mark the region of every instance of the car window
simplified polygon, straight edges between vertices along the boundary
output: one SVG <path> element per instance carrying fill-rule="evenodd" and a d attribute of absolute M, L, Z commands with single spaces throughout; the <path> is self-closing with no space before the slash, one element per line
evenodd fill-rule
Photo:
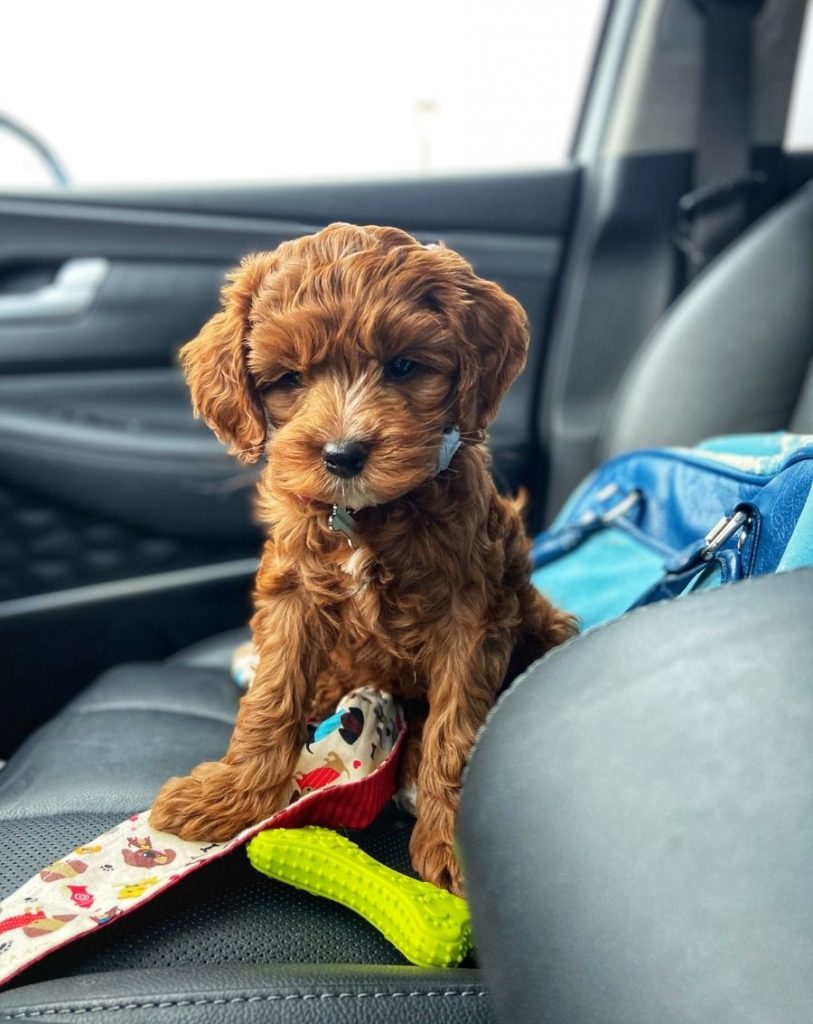
<path fill-rule="evenodd" d="M 808 2 L 803 32 L 798 55 L 785 140 L 785 149 L 792 151 L 813 151 L 813 9 L 813 3 Z"/>
<path fill-rule="evenodd" d="M 283 4 L 238 0 L 226 6 L 173 4 L 148 0 L 134 7 L 90 0 L 67 4 L 15 6 L 13 45 L 6 46 L 0 68 L 0 110 L 48 141 L 75 185 L 143 185 L 309 178 L 342 178 L 545 165 L 565 160 L 607 0 L 571 0 L 566 4 L 530 4 L 525 0 L 414 0 L 399 16 L 376 0 Z M 41 160 L 9 132 L 0 130 L 0 187 L 46 185 L 51 180 Z"/>

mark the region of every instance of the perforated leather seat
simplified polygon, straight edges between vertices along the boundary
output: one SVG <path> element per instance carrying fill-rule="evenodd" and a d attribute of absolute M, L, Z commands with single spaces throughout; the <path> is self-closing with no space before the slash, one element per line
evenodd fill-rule
<path fill-rule="evenodd" d="M 253 875 L 240 851 L 180 885 L 173 892 L 110 929 L 49 958 L 19 980 L 25 987 L 0 999 L 0 1009 L 67 1020 L 93 1008 L 115 1007 L 122 1021 L 143 1007 L 164 1006 L 166 1019 L 190 1020 L 195 1007 L 227 1006 L 238 1019 L 295 1019 L 473 1021 L 491 1019 L 490 1002 L 478 970 L 430 972 L 404 967 L 398 953 L 353 914 Z M 692 443 L 712 433 L 783 428 L 813 430 L 813 288 L 813 188 L 808 187 L 758 224 L 687 291 L 642 349 L 623 386 L 603 439 L 605 455 L 643 444 Z M 165 664 L 125 666 L 110 672 L 24 745 L 0 776 L 0 805 L 7 891 L 75 843 L 91 838 L 128 813 L 148 805 L 163 779 L 224 751 L 239 694 L 227 675 L 226 662 L 236 637 L 205 643 Z M 407 871 L 410 821 L 392 810 L 359 839 L 376 857 Z M 283 968 L 285 963 L 321 965 L 308 968 Z M 483 913 L 478 922 L 483 932 L 490 926 Z"/>

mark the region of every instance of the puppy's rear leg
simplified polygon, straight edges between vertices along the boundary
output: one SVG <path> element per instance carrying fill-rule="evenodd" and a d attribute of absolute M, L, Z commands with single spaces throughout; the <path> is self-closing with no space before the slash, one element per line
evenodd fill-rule
<path fill-rule="evenodd" d="M 262 603 L 252 623 L 261 658 L 252 685 L 243 698 L 228 749 L 222 761 L 199 764 L 188 777 L 170 779 L 158 794 L 149 818 L 153 827 L 187 839 L 228 840 L 248 826 L 283 808 L 289 795 L 293 772 L 306 736 L 305 717 L 313 693 L 313 682 L 324 665 L 330 645 L 327 626 L 302 591 L 285 590 Z"/>

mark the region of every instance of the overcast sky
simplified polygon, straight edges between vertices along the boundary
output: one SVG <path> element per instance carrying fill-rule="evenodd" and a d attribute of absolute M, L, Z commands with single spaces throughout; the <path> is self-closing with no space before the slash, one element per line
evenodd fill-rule
<path fill-rule="evenodd" d="M 136 5 L 99 0 L 30 0 L 5 6 L 0 51 L 0 110 L 21 120 L 51 142 L 77 184 L 147 184 L 377 176 L 420 172 L 542 166 L 561 162 L 567 154 L 606 0 L 332 0 L 239 0 L 214 4 L 207 0 L 141 0 Z M 796 86 L 788 137 L 791 147 L 813 147 L 813 18 L 808 18 L 801 74 Z M 0 132 L 0 187 L 49 181 L 41 166 L 29 152 Z"/>
<path fill-rule="evenodd" d="M 24 121 L 53 144 L 76 183 L 142 183 L 340 177 L 465 168 L 518 167 L 558 163 L 566 156 L 605 0 L 409 0 L 318 0 L 291 2 L 244 0 L 222 3 L 143 0 L 137 4 L 118 4 L 105 0 L 30 1 L 7 6 L 0 50 L 0 110 Z M 43 179 L 32 159 L 7 141 L 0 141 L 0 181 Z"/>

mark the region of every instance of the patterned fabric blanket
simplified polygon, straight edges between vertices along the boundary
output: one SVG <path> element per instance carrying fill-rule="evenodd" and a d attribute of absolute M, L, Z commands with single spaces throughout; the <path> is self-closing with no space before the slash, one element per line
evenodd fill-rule
<path fill-rule="evenodd" d="M 246 843 L 257 832 L 272 827 L 295 828 L 310 824 L 349 828 L 366 828 L 396 792 L 397 762 L 405 730 L 402 714 L 391 696 L 372 687 L 362 687 L 342 698 L 334 715 L 320 723 L 312 723 L 293 778 L 289 806 L 223 843 L 190 842 L 149 827 L 149 810 L 135 814 L 100 837 L 84 840 L 0 902 L 0 985 L 51 952 L 132 912 L 204 865 Z"/>

